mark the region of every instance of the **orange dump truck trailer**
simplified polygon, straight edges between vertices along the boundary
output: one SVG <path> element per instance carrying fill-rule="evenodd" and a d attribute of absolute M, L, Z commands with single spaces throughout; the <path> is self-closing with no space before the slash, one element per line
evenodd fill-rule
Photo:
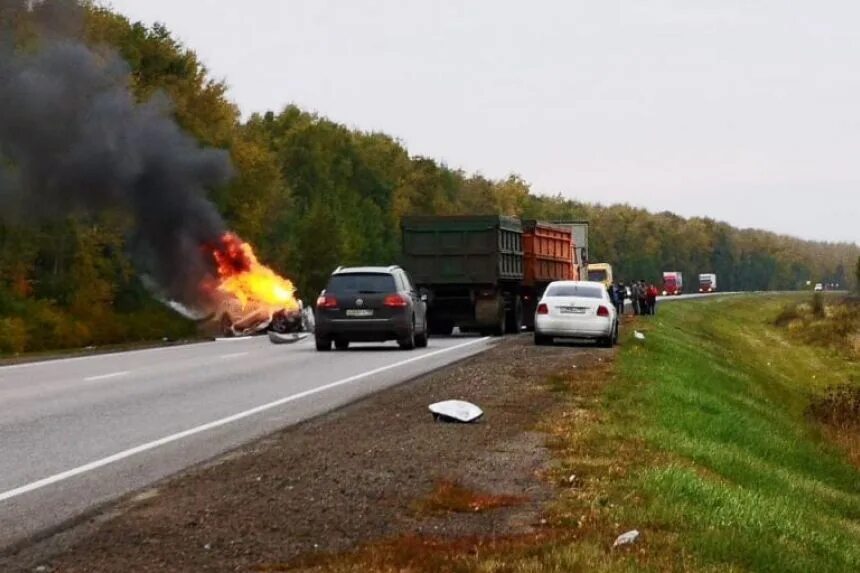
<path fill-rule="evenodd" d="M 533 220 L 523 221 L 523 264 L 524 276 L 522 290 L 524 324 L 529 330 L 533 329 L 536 306 L 548 284 L 554 281 L 578 279 L 574 262 L 576 247 L 571 228 Z"/>

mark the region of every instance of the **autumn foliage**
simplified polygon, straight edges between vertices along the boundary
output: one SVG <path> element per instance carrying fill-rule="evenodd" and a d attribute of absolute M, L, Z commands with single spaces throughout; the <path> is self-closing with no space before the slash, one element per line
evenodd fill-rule
<path fill-rule="evenodd" d="M 392 135 L 356 131 L 293 106 L 242 120 L 236 106 L 227 100 L 225 84 L 211 79 L 193 52 L 178 43 L 163 25 L 151 27 L 131 22 L 105 8 L 88 7 L 87 35 L 90 44 L 114 46 L 131 65 L 135 95 L 143 100 L 160 90 L 172 100 L 172 113 L 183 128 L 205 145 L 229 150 L 237 175 L 228 186 L 210 190 L 210 197 L 235 233 L 254 246 L 259 262 L 293 282 L 299 298 L 313 299 L 336 265 L 397 263 L 399 255 L 399 219 L 406 214 L 502 213 L 530 217 L 591 220 L 592 259 L 612 262 L 621 278 L 656 280 L 664 269 L 719 273 L 721 289 L 794 289 L 808 280 L 834 282 L 851 286 L 856 282 L 853 271 L 860 252 L 857 245 L 813 243 L 761 231 L 741 230 L 707 218 L 684 219 L 668 213 L 654 214 L 625 205 L 599 206 L 564 198 L 533 195 L 527 182 L 516 175 L 496 180 L 450 168 L 430 158 L 412 156 Z M 153 299 L 131 262 L 130 224 L 122 213 L 69 214 L 65 220 L 37 223 L 15 218 L 0 219 L 0 353 L 12 353 L 193 335 L 195 326 Z"/>

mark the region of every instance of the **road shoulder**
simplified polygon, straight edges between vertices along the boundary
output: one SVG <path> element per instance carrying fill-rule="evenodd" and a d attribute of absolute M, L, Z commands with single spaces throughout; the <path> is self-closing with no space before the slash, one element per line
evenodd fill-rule
<path fill-rule="evenodd" d="M 78 526 L 10 557 L 4 566 L 10 570 L 47 567 L 46 571 L 190 571 L 276 570 L 283 564 L 300 564 L 327 554 L 346 552 L 368 543 L 415 534 L 424 538 L 491 538 L 540 534 L 543 507 L 552 497 L 552 487 L 541 477 L 551 459 L 538 425 L 560 403 L 547 380 L 554 373 L 608 359 L 610 352 L 588 348 L 534 348 L 528 336 L 510 338 L 485 353 L 266 438 L 124 500 Z M 443 399 L 465 399 L 479 404 L 487 414 L 480 423 L 469 425 L 434 423 L 426 405 Z"/>

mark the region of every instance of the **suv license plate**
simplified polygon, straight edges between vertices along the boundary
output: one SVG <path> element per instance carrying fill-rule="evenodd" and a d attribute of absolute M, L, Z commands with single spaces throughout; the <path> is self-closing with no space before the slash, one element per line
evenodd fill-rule
<path fill-rule="evenodd" d="M 350 309 L 346 310 L 346 317 L 351 317 L 360 318 L 371 317 L 375 314 L 373 310 L 363 309 Z"/>

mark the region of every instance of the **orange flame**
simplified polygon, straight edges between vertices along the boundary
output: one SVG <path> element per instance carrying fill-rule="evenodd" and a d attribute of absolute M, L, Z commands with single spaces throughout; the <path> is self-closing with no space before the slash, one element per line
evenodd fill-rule
<path fill-rule="evenodd" d="M 299 309 L 299 304 L 295 296 L 295 288 L 292 282 L 276 274 L 273 270 L 259 262 L 251 246 L 232 233 L 225 233 L 218 245 L 212 246 L 212 253 L 217 266 L 218 280 L 215 286 L 216 290 L 223 294 L 236 299 L 244 309 L 251 307 L 269 307 L 270 312 L 281 310 L 293 311 Z"/>

